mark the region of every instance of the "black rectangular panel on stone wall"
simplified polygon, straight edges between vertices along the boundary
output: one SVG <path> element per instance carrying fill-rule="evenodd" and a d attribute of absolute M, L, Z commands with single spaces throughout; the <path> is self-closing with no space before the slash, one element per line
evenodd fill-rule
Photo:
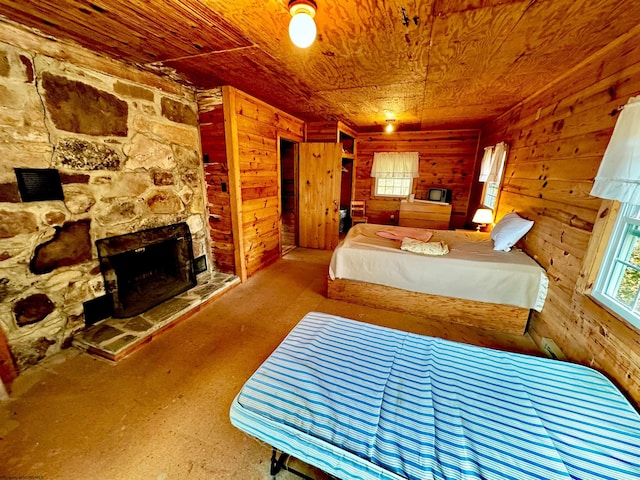
<path fill-rule="evenodd" d="M 193 264 L 194 264 L 194 268 L 195 274 L 198 274 L 204 272 L 207 268 L 207 263 L 205 254 L 200 256 L 196 258 L 195 257 Z"/>
<path fill-rule="evenodd" d="M 64 200 L 64 196 L 60 176 L 58 170 L 53 169 L 14 168 L 16 176 L 20 195 L 23 202 L 43 201 L 54 200 Z"/>

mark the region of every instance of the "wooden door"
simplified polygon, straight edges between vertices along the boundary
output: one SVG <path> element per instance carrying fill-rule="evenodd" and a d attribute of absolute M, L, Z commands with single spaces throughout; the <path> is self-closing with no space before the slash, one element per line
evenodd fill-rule
<path fill-rule="evenodd" d="M 341 162 L 342 148 L 339 143 L 300 143 L 298 147 L 299 169 L 299 207 L 298 211 L 299 223 L 298 233 L 300 247 L 324 249 L 332 249 L 337 246 L 339 238 L 339 209 L 341 178 Z"/>

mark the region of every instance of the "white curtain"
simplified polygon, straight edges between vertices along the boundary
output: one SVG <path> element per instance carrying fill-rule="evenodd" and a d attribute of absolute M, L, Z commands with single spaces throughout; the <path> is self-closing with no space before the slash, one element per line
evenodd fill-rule
<path fill-rule="evenodd" d="M 415 178 L 419 177 L 419 156 L 418 152 L 375 152 L 371 173 L 370 177 L 383 178 Z"/>
<path fill-rule="evenodd" d="M 608 199 L 640 205 L 640 96 L 630 98 L 620 113 L 610 140 L 603 157 L 591 191 L 591 195 Z"/>
<path fill-rule="evenodd" d="M 496 144 L 493 151 L 491 169 L 486 182 L 499 182 L 501 177 L 503 168 L 507 153 L 507 145 L 503 142 L 499 142 L 501 143 Z"/>
<path fill-rule="evenodd" d="M 492 164 L 493 158 L 493 152 L 494 146 L 488 146 L 484 148 L 484 153 L 481 164 L 480 176 L 479 177 L 479 182 L 486 182 L 488 178 L 491 171 Z"/>

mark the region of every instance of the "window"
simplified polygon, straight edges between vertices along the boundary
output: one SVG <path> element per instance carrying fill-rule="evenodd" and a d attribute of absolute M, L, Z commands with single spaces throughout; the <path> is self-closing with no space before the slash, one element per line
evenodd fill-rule
<path fill-rule="evenodd" d="M 412 192 L 413 182 L 413 178 L 419 177 L 419 154 L 416 152 L 375 152 L 371 173 L 371 177 L 375 177 L 374 192 L 374 196 L 399 197 L 407 197 Z"/>
<path fill-rule="evenodd" d="M 376 178 L 375 183 L 375 196 L 382 196 L 405 197 L 411 193 L 412 189 L 412 178 Z"/>
<path fill-rule="evenodd" d="M 594 256 L 595 260 L 602 257 L 591 295 L 609 309 L 640 329 L 640 248 L 638 240 L 640 236 L 640 165 L 640 97 L 632 97 L 620 112 L 612 135 L 603 157 L 590 194 L 604 199 L 612 204 L 604 207 L 618 210 L 618 216 L 610 215 L 607 224 L 594 224 L 594 234 L 598 225 L 605 225 L 599 230 L 602 237 L 610 230 L 609 240 L 604 251 Z"/>
<path fill-rule="evenodd" d="M 499 188 L 499 182 L 486 182 L 483 200 L 483 205 L 492 210 L 495 210 L 495 206 L 496 207 Z"/>
<path fill-rule="evenodd" d="M 623 203 L 618 215 L 592 291 L 592 296 L 613 311 L 634 325 L 640 328 L 640 206 L 627 203 Z"/>

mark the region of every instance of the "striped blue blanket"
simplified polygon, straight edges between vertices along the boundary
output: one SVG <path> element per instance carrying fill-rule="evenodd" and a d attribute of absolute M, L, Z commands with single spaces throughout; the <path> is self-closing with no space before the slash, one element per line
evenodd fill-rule
<path fill-rule="evenodd" d="M 342 479 L 569 479 L 640 479 L 640 416 L 607 378 L 587 367 L 546 359 L 492 350 L 380 327 L 320 313 L 308 313 L 243 387 L 231 407 L 230 418 L 236 427 L 277 448 Z"/>

